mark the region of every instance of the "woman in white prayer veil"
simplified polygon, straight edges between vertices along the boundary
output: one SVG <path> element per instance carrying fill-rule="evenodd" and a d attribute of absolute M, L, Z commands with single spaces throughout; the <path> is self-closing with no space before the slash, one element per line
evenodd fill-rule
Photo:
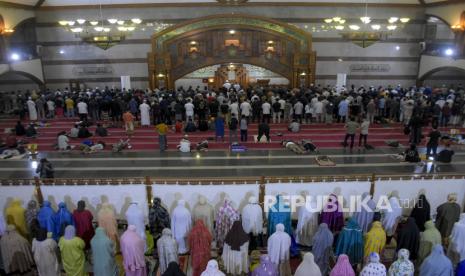
<path fill-rule="evenodd" d="M 217 261 L 215 260 L 210 260 L 207 264 L 206 270 L 203 272 L 202 272 L 201 276 L 225 276 L 225 274 L 219 270 Z"/>
<path fill-rule="evenodd" d="M 255 250 L 257 246 L 258 236 L 262 235 L 263 229 L 263 211 L 261 207 L 258 203 L 258 201 L 256 197 L 253 196 L 249 198 L 249 202 L 242 210 L 242 226 L 245 232 L 249 235 L 250 239 L 249 250 Z"/>
<path fill-rule="evenodd" d="M 187 241 L 187 237 L 192 227 L 192 219 L 190 211 L 185 207 L 185 200 L 178 200 L 177 207 L 173 210 L 171 220 L 171 228 L 173 236 L 176 241 L 178 245 L 178 254 L 184 254 L 189 251 Z"/>
<path fill-rule="evenodd" d="M 315 202 L 313 197 L 310 197 L 310 201 L 306 202 L 305 206 L 300 206 L 298 210 L 298 220 L 296 232 L 296 243 L 307 246 L 312 246 L 313 237 L 316 232 L 318 228 L 318 219 L 319 213 L 317 209 L 317 203 Z"/>
<path fill-rule="evenodd" d="M 448 257 L 449 257 L 454 265 L 455 266 L 461 261 L 465 260 L 465 213 L 460 214 L 460 220 L 454 224 L 449 240 L 449 244 L 447 252 Z"/>
<path fill-rule="evenodd" d="M 176 240 L 172 236 L 172 231 L 168 228 L 162 229 L 162 236 L 158 239 L 157 243 L 157 247 L 159 259 L 160 274 L 163 274 L 171 262 L 178 262 L 178 258 L 177 249 L 178 251 Z"/>
<path fill-rule="evenodd" d="M 268 239 L 268 254 L 271 260 L 279 270 L 279 276 L 291 276 L 290 262 L 289 264 L 290 255 L 291 237 L 285 231 L 285 226 L 280 223 L 276 225 L 276 231 Z"/>
<path fill-rule="evenodd" d="M 139 207 L 137 202 L 131 202 L 125 214 L 126 216 L 127 221 L 128 225 L 134 225 L 136 228 L 136 233 L 140 236 L 142 240 L 146 241 L 145 229 L 144 216 L 143 212 L 140 207 Z"/>
<path fill-rule="evenodd" d="M 313 254 L 311 252 L 307 252 L 304 256 L 303 260 L 299 266 L 298 267 L 294 275 L 295 276 L 306 276 L 310 275 L 315 276 L 322 276 L 320 269 L 316 263 L 315 263 Z"/>
<path fill-rule="evenodd" d="M 399 219 L 402 215 L 402 208 L 400 205 L 399 199 L 395 196 L 391 196 L 389 200 L 390 208 L 393 210 L 389 211 L 386 211 L 382 220 L 382 225 L 385 230 L 388 237 L 392 237 L 394 234 L 396 229 L 397 223 Z"/>

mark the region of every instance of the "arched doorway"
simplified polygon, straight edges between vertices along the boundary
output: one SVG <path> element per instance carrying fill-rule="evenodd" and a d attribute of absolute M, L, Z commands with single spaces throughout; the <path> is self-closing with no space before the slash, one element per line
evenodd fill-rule
<path fill-rule="evenodd" d="M 44 87 L 44 83 L 39 79 L 33 75 L 25 72 L 17 71 L 8 71 L 0 75 L 0 92 L 14 92 L 20 90 L 23 92 L 27 90 L 34 90 L 38 91 Z"/>
<path fill-rule="evenodd" d="M 423 75 L 420 80 L 423 85 L 431 87 L 436 87 L 447 86 L 445 87 L 455 86 L 459 84 L 465 85 L 465 69 L 460 68 L 456 67 L 440 67 L 432 70 Z"/>
<path fill-rule="evenodd" d="M 229 82 L 232 84 L 239 84 L 242 88 L 250 86 L 281 86 L 288 87 L 290 82 L 286 77 L 265 68 L 250 64 L 226 63 L 224 64 L 218 64 L 205 67 L 196 70 L 175 81 L 175 88 L 177 89 L 181 87 L 186 88 L 190 87 L 203 89 L 207 87 L 211 89 L 217 89 L 223 86 L 225 82 Z"/>
<path fill-rule="evenodd" d="M 166 87 L 173 90 L 175 81 L 190 73 L 202 68 L 217 64 L 250 64 L 272 70 L 290 81 L 291 87 L 307 86 L 315 80 L 316 53 L 312 49 L 312 42 L 311 35 L 289 24 L 262 17 L 239 14 L 225 14 L 205 17 L 193 20 L 174 26 L 154 35 L 152 39 L 152 51 L 148 56 L 150 88 Z"/>

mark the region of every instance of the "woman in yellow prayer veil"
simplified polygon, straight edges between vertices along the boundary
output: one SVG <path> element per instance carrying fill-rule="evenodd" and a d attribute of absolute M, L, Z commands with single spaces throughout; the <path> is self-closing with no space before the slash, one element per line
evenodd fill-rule
<path fill-rule="evenodd" d="M 365 235 L 364 250 L 364 259 L 366 260 L 371 253 L 375 252 L 381 255 L 381 252 L 385 246 L 386 242 L 386 233 L 381 224 L 380 219 L 379 213 L 375 213 L 372 225 L 370 231 Z"/>
<path fill-rule="evenodd" d="M 26 223 L 25 212 L 26 210 L 22 207 L 21 200 L 17 199 L 14 199 L 10 204 L 5 213 L 6 215 L 6 220 L 8 225 L 14 225 L 19 233 L 24 237 L 27 238 L 27 234 L 28 234 Z"/>

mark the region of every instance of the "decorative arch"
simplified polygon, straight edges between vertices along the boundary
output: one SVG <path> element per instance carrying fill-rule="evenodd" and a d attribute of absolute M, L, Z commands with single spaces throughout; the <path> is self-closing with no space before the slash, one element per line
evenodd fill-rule
<path fill-rule="evenodd" d="M 23 71 L 9 70 L 10 71 L 5 71 L 0 73 L 0 77 L 5 76 L 3 75 L 16 74 L 25 77 L 31 80 L 38 85 L 40 89 L 43 89 L 45 87 L 45 83 L 40 79 L 32 74 Z"/>
<path fill-rule="evenodd" d="M 149 74 L 150 87 L 154 88 L 164 86 L 173 90 L 175 81 L 185 75 L 196 70 L 210 65 L 227 63 L 231 62 L 256 65 L 275 72 L 289 79 L 292 86 L 296 87 L 309 84 L 315 80 L 316 53 L 312 49 L 312 39 L 310 34 L 290 24 L 259 16 L 243 14 L 221 14 L 194 19 L 171 27 L 152 36 L 152 52 L 148 54 Z M 194 40 L 202 41 L 196 46 L 194 54 L 190 55 L 188 42 Z M 232 29 L 240 31 L 236 37 L 227 38 L 227 32 Z M 271 55 L 265 40 L 275 41 Z"/>
<path fill-rule="evenodd" d="M 427 72 L 422 76 L 418 80 L 422 82 L 427 79 L 434 74 L 441 71 L 446 70 L 453 70 L 461 72 L 465 75 L 465 68 L 463 68 L 452 66 L 441 66 L 443 67 L 438 67 Z"/>

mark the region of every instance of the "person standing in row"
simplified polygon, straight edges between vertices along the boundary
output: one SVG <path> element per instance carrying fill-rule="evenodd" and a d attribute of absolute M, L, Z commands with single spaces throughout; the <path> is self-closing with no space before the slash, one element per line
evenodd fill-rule
<path fill-rule="evenodd" d="M 353 117 L 350 117 L 349 120 L 350 121 L 345 124 L 346 132 L 345 138 L 343 144 L 345 149 L 345 146 L 346 148 L 348 144 L 347 141 L 349 137 L 351 140 L 350 146 L 350 150 L 352 150 L 354 145 L 354 141 L 357 129 L 359 128 L 359 124 L 356 122 L 355 121 Z"/>

